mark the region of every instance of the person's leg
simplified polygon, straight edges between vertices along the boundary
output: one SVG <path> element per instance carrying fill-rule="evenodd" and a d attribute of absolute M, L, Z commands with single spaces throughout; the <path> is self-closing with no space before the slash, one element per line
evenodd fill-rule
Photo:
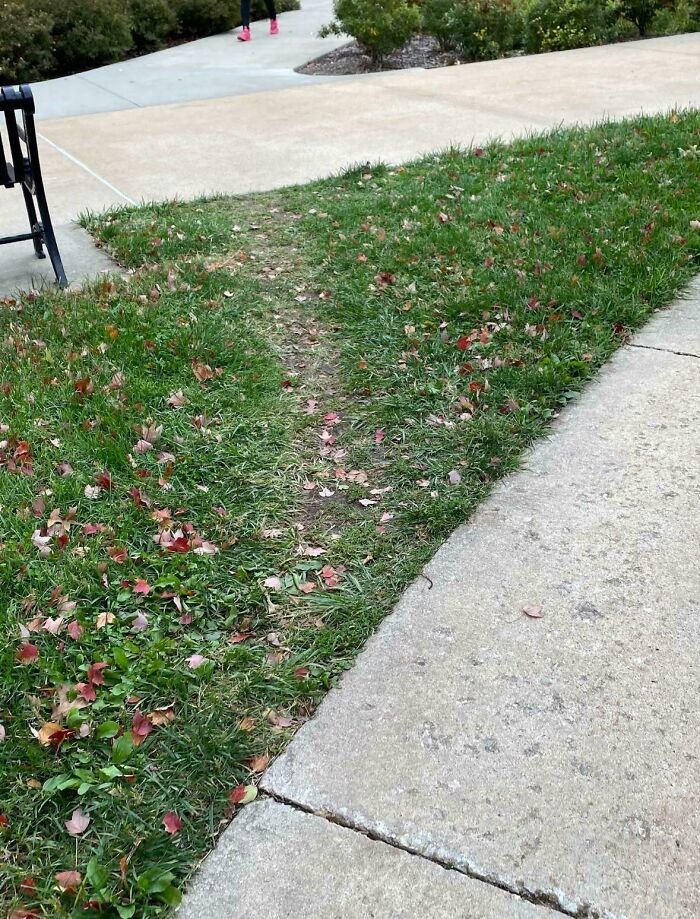
<path fill-rule="evenodd" d="M 266 3 L 269 19 L 273 21 L 277 19 L 277 15 L 274 0 L 266 0 Z"/>
<path fill-rule="evenodd" d="M 246 28 L 250 27 L 250 22 L 251 0 L 241 0 L 241 14 L 242 26 Z"/>

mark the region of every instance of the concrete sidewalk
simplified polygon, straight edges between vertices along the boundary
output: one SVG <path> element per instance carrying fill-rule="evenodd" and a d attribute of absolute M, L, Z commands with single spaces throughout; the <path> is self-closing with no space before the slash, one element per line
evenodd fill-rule
<path fill-rule="evenodd" d="M 370 78 L 224 98 L 50 120 L 40 123 L 42 156 L 50 204 L 61 238 L 80 211 L 156 199 L 189 198 L 212 193 L 243 193 L 312 180 L 357 163 L 380 160 L 397 163 L 451 144 L 466 145 L 498 136 L 507 138 L 562 125 L 662 111 L 678 106 L 700 106 L 700 33 L 426 71 L 403 71 L 375 75 Z M 25 224 L 20 195 L 4 196 L 0 234 Z M 4 253 L 0 251 L 0 277 L 6 290 L 9 280 L 18 285 L 35 266 L 30 247 L 9 276 Z"/>
<path fill-rule="evenodd" d="M 693 919 L 700 914 L 700 776 L 698 695 L 700 687 L 700 288 L 697 284 L 692 298 L 663 313 L 616 356 L 527 458 L 524 470 L 504 481 L 470 521 L 450 538 L 383 625 L 357 663 L 263 779 L 269 799 L 252 805 L 235 820 L 194 881 L 177 919 L 280 917 L 464 917 L 486 919 L 567 915 L 585 919 Z M 541 606 L 542 618 L 527 618 L 523 607 Z"/>
<path fill-rule="evenodd" d="M 98 68 L 91 71 L 35 84 L 33 88 L 41 120 L 115 111 L 277 90 L 346 79 L 342 77 L 314 77 L 297 74 L 294 69 L 348 42 L 348 36 L 318 38 L 319 29 L 333 19 L 333 0 L 303 0 L 303 9 L 278 15 L 281 33 L 278 37 L 269 36 L 267 20 L 252 23 L 253 42 L 243 45 L 236 40 L 237 30 L 186 43 L 126 61 Z"/>

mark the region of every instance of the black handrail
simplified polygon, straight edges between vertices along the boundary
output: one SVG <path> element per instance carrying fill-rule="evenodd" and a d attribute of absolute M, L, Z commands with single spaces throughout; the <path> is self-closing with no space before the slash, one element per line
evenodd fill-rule
<path fill-rule="evenodd" d="M 64 289 L 68 284 L 55 236 L 47 202 L 41 171 L 36 131 L 34 121 L 35 105 L 31 89 L 25 85 L 18 87 L 5 87 L 0 89 L 0 112 L 4 112 L 6 133 L 10 159 L 6 158 L 0 130 L 0 183 L 7 188 L 21 185 L 31 232 L 0 238 L 0 245 L 32 240 L 37 258 L 45 258 L 44 245 L 48 253 L 59 286 Z M 17 112 L 21 113 L 22 121 L 20 125 L 17 120 Z"/>

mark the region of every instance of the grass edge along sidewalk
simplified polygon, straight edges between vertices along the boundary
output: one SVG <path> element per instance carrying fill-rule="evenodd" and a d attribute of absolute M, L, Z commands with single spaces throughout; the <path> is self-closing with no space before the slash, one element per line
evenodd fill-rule
<path fill-rule="evenodd" d="M 86 219 L 87 226 L 136 273 L 129 282 L 103 280 L 85 291 L 4 301 L 0 315 L 0 544 L 0 904 L 13 916 L 159 916 L 179 901 L 182 883 L 232 815 L 254 797 L 258 776 L 304 720 L 443 539 L 464 519 L 599 367 L 653 311 L 669 303 L 696 271 L 700 244 L 699 113 L 672 114 L 431 156 L 404 167 L 359 169 L 325 181 L 248 198 L 155 205 Z"/>

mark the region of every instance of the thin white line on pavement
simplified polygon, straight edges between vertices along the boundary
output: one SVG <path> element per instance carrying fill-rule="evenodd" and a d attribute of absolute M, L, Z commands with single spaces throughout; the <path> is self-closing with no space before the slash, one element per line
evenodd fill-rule
<path fill-rule="evenodd" d="M 136 206 L 137 202 L 127 195 L 118 189 L 107 180 L 95 172 L 84 163 L 75 157 L 67 151 L 37 131 L 37 135 L 42 141 L 46 143 L 68 159 L 77 166 L 82 169 L 113 192 L 130 204 Z"/>

